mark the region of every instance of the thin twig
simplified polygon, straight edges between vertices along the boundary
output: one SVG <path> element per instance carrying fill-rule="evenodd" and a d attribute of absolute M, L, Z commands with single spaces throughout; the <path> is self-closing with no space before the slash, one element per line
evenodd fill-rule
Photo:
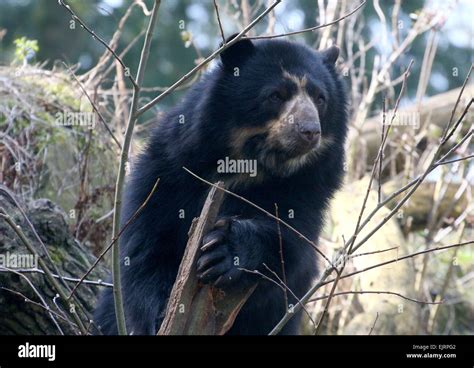
<path fill-rule="evenodd" d="M 113 287 L 113 283 L 108 283 L 101 280 L 94 281 L 92 280 L 83 280 L 82 283 L 84 284 L 100 286 L 109 287 Z M 40 274 L 45 275 L 45 272 L 43 270 L 36 268 L 29 268 L 25 269 L 15 269 L 14 271 L 17 273 L 36 273 Z M 66 281 L 70 282 L 74 282 L 76 283 L 80 281 L 80 279 L 78 278 L 64 276 L 61 277 Z M 0 272 L 12 272 L 12 270 L 4 267 L 0 266 L 4 270 L 0 269 Z M 53 273 L 52 277 L 56 278 L 60 278 L 60 276 Z"/>
<path fill-rule="evenodd" d="M 344 264 L 343 264 L 340 270 L 336 268 L 335 270 L 337 274 L 337 276 L 335 281 L 332 286 L 331 290 L 326 302 L 318 323 L 314 332 L 314 335 L 319 335 L 321 330 L 324 319 L 328 312 L 330 304 L 334 295 L 337 285 L 341 275 L 342 271 L 344 268 Z"/>
<path fill-rule="evenodd" d="M 381 190 L 382 184 L 382 171 L 384 155 L 384 151 L 382 147 L 381 154 L 381 156 L 379 160 L 378 181 L 378 203 L 380 203 L 382 196 Z M 384 94 L 382 97 L 382 120 L 381 141 L 381 145 L 383 144 L 385 133 L 386 111 L 386 99 Z M 404 79 L 402 80 L 406 81 L 405 75 L 404 73 Z M 402 88 L 403 90 L 403 85 Z"/>
<path fill-rule="evenodd" d="M 283 242 L 281 230 L 280 223 L 279 221 L 276 221 L 277 226 L 277 230 L 279 242 L 279 249 L 281 268 L 283 282 L 286 286 L 287 284 L 284 258 L 283 249 Z M 288 306 L 288 297 L 286 289 L 284 291 L 285 305 L 287 309 Z M 275 205 L 275 216 L 279 218 L 278 206 L 276 202 Z"/>
<path fill-rule="evenodd" d="M 443 304 L 444 300 L 431 302 L 427 301 L 423 301 L 412 298 L 406 296 L 396 292 L 386 291 L 345 291 L 343 292 L 338 292 L 333 294 L 333 296 L 340 296 L 354 294 L 380 294 L 393 295 L 412 302 L 422 304 L 431 304 L 429 305 L 438 304 Z M 326 295 L 325 295 L 313 298 L 308 301 L 308 303 L 315 302 L 320 300 L 329 298 L 330 294 Z"/>
<path fill-rule="evenodd" d="M 69 12 L 73 19 L 79 23 L 89 34 L 91 34 L 92 38 L 95 39 L 105 47 L 114 57 L 120 64 L 126 73 L 128 78 L 134 86 L 138 86 L 135 80 L 128 71 L 130 69 L 125 65 L 123 61 L 115 51 L 99 36 L 84 23 L 76 14 L 69 5 L 62 0 L 58 0 L 59 4 L 65 8 Z"/>
<path fill-rule="evenodd" d="M 78 84 L 80 88 L 89 101 L 93 109 L 96 113 L 109 134 L 120 149 L 122 148 L 121 144 L 115 136 L 105 119 L 98 109 L 96 105 L 89 95 L 87 91 L 83 85 L 76 76 L 72 70 L 68 67 L 66 63 L 63 62 L 64 66 L 66 67 L 70 74 Z"/>
<path fill-rule="evenodd" d="M 221 33 L 222 41 L 225 44 L 226 41 L 224 33 L 221 22 L 220 15 L 218 7 L 216 0 L 213 0 L 217 19 L 220 32 Z"/>
<path fill-rule="evenodd" d="M 443 136 L 443 142 L 447 141 L 454 132 L 455 128 L 448 134 L 449 129 L 452 122 L 454 118 L 455 112 L 459 103 L 464 90 L 468 82 L 473 68 L 473 64 L 471 64 L 470 68 L 461 88 L 461 90 L 451 113 L 450 119 L 445 129 Z"/>
<path fill-rule="evenodd" d="M 474 158 L 474 154 L 472 154 L 462 157 L 450 160 L 447 160 L 440 163 L 441 166 L 441 164 L 444 165 L 449 164 L 457 162 L 469 160 L 469 159 Z"/>
<path fill-rule="evenodd" d="M 376 254 L 385 252 L 397 249 L 397 251 L 399 247 L 397 246 L 393 247 L 392 247 L 380 250 L 367 252 L 363 253 L 353 254 L 349 255 L 349 259 L 363 256 Z"/>
<path fill-rule="evenodd" d="M 376 317 L 372 326 L 370 330 L 368 335 L 371 335 L 376 325 L 379 315 L 378 311 L 376 314 Z"/>

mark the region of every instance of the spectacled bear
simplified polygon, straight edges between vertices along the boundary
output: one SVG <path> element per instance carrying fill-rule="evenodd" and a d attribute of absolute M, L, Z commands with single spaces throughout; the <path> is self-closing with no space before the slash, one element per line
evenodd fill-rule
<path fill-rule="evenodd" d="M 347 106 L 344 85 L 334 66 L 340 52 L 336 46 L 319 52 L 297 43 L 273 39 L 252 40 L 245 37 L 222 52 L 220 60 L 152 130 L 147 146 L 132 165 L 123 200 L 123 224 L 127 221 L 148 196 L 156 180 L 160 178 L 159 186 L 145 208 L 123 233 L 121 242 L 122 274 L 125 312 L 128 332 L 134 334 L 155 334 L 161 325 L 169 297 L 184 251 L 192 219 L 198 216 L 210 188 L 185 171 L 183 167 L 212 182 L 222 180 L 227 188 L 273 214 L 277 205 L 280 218 L 311 240 L 317 240 L 324 221 L 324 212 L 333 193 L 340 187 L 343 175 L 344 145 L 347 127 Z M 242 308 L 228 334 L 239 335 L 255 335 L 268 334 L 284 315 L 286 310 L 308 291 L 317 273 L 318 255 L 311 245 L 261 211 L 232 196 L 226 195 L 215 227 L 202 241 L 215 244 L 201 254 L 197 264 L 198 279 L 225 290 L 232 287 L 243 288 L 258 280 L 258 286 Z M 108 290 L 103 293 L 95 314 L 95 321 L 103 334 L 117 334 L 112 292 Z M 287 306 L 283 290 L 273 283 L 245 270 L 258 270 L 272 278 L 271 270 L 285 280 L 289 289 Z M 285 334 L 298 334 L 302 312 L 296 314 L 280 333 Z"/>

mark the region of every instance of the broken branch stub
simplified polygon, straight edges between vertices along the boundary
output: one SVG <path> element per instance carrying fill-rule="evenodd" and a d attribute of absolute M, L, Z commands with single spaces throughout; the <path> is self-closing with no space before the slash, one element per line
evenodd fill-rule
<path fill-rule="evenodd" d="M 172 289 L 168 303 L 165 317 L 157 335 L 224 335 L 232 325 L 238 313 L 248 298 L 255 289 L 256 284 L 248 289 L 225 292 L 209 285 L 205 285 L 199 282 L 196 275 L 196 264 L 201 251 L 202 238 L 215 224 L 219 210 L 224 198 L 224 192 L 218 188 L 223 188 L 223 183 L 219 182 L 210 189 L 199 218 L 194 219 L 190 228 L 188 241 L 183 258 L 180 265 L 177 277 Z"/>

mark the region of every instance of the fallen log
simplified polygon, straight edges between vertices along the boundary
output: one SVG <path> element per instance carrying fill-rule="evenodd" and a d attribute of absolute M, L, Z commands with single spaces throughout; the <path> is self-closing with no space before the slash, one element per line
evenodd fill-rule
<path fill-rule="evenodd" d="M 417 105 L 415 104 L 399 108 L 394 120 L 391 133 L 392 138 L 398 135 L 405 134 L 412 136 L 416 135 L 420 133 L 420 128 L 426 125 L 428 128 L 428 133 L 433 136 L 440 136 L 446 126 L 450 120 L 452 112 L 461 90 L 461 88 L 457 88 L 428 98 Z M 382 115 L 380 111 L 378 114 L 366 120 L 360 128 L 356 129 L 352 127 L 350 130 L 348 142 L 348 158 L 350 162 L 349 167 L 356 172 L 364 172 L 364 168 L 371 167 L 380 147 L 382 126 Z M 474 85 L 467 85 L 464 91 L 453 120 L 454 122 L 458 118 L 469 101 L 474 95 Z M 461 131 L 466 131 L 474 122 L 474 116 L 472 113 L 467 115 L 461 127 Z M 387 111 L 386 120 L 387 125 L 390 121 L 390 111 Z"/>
<path fill-rule="evenodd" d="M 90 315 L 94 307 L 100 288 L 112 286 L 100 281 L 105 278 L 106 270 L 103 264 L 98 265 L 78 288 L 73 299 L 66 303 L 57 296 L 58 292 L 38 265 L 35 258 L 20 239 L 18 235 L 5 220 L 0 219 L 0 335 L 37 335 L 76 334 L 80 332 L 70 314 L 70 308 L 74 308 L 86 328 L 90 331 Z M 26 214 L 34 229 L 44 244 L 54 265 L 45 258 L 48 268 L 58 270 L 67 286 L 67 288 L 57 274 L 53 271 L 56 280 L 66 290 L 73 287 L 77 281 L 91 266 L 95 259 L 90 249 L 79 243 L 69 231 L 64 211 L 48 199 L 38 199 L 25 204 L 18 200 L 12 201 L 8 191 L 5 187 L 0 186 L 0 209 L 12 220 L 25 236 L 27 241 L 41 254 L 43 250 L 39 241 L 21 211 Z"/>

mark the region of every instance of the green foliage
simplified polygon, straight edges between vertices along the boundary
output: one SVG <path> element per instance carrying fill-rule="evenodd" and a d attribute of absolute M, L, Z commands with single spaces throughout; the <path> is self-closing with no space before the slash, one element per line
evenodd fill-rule
<path fill-rule="evenodd" d="M 13 64 L 27 64 L 29 60 L 33 59 L 39 51 L 39 46 L 37 40 L 31 40 L 25 37 L 21 37 L 14 40 L 15 49 L 14 56 Z"/>

